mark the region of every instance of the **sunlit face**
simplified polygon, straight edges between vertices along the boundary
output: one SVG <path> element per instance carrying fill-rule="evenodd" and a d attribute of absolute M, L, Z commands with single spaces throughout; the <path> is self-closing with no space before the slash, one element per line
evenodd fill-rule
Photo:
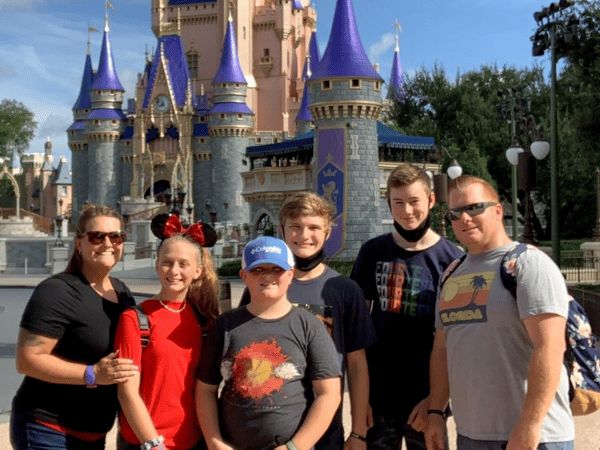
<path fill-rule="evenodd" d="M 82 268 L 85 270 L 92 270 L 96 269 L 105 270 L 109 270 L 116 265 L 122 256 L 123 248 L 123 243 L 113 243 L 108 236 L 99 244 L 91 244 L 86 233 L 85 235 L 76 239 L 75 242 L 76 251 L 80 253 L 82 260 Z M 121 227 L 120 221 L 116 218 L 108 216 L 99 216 L 89 221 L 85 232 L 101 232 L 108 233 L 120 231 Z"/>
<path fill-rule="evenodd" d="M 164 298 L 185 294 L 193 281 L 199 278 L 202 272 L 202 268 L 199 256 L 198 250 L 193 243 L 183 240 L 167 241 L 162 244 L 156 262 L 156 268 L 161 284 L 161 294 Z"/>
<path fill-rule="evenodd" d="M 390 191 L 390 206 L 392 215 L 395 221 L 405 230 L 414 230 L 425 220 L 430 210 L 435 205 L 435 199 L 434 194 L 428 191 L 421 181 L 417 181 L 411 184 L 398 187 L 392 187 Z"/>
<path fill-rule="evenodd" d="M 310 258 L 322 249 L 328 237 L 328 232 L 324 218 L 319 216 L 299 216 L 295 218 L 289 218 L 285 220 L 283 228 L 285 241 L 292 251 L 295 256 L 302 258 Z"/>
<path fill-rule="evenodd" d="M 451 221 L 454 232 L 457 238 L 469 251 L 469 253 L 476 254 L 495 248 L 499 236 L 504 234 L 503 221 L 503 211 L 500 203 L 486 208 L 481 215 L 471 216 L 465 212 L 462 213 L 459 220 Z M 495 200 L 491 195 L 487 193 L 481 184 L 475 183 L 462 189 L 452 190 L 449 196 L 448 203 L 448 208 L 455 208 L 481 202 L 494 202 Z"/>
<path fill-rule="evenodd" d="M 286 293 L 292 281 L 293 275 L 293 269 L 287 271 L 273 264 L 266 263 L 253 267 L 250 271 L 240 270 L 240 276 L 248 288 L 251 295 L 252 300 L 261 301 L 275 301 L 281 299 Z"/>

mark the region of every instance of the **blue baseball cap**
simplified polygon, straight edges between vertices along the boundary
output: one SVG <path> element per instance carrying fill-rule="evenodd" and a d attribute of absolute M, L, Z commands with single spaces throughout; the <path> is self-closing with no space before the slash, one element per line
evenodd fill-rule
<path fill-rule="evenodd" d="M 247 243 L 244 249 L 242 261 L 242 269 L 247 271 L 261 264 L 273 264 L 287 271 L 291 269 L 294 265 L 294 260 L 293 253 L 284 241 L 270 236 L 264 236 L 255 239 Z"/>

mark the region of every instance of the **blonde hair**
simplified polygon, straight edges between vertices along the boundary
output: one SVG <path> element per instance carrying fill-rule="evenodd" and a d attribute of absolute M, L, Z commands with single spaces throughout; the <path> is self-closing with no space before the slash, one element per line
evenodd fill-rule
<path fill-rule="evenodd" d="M 202 267 L 202 272 L 199 278 L 193 281 L 190 286 L 186 296 L 186 300 L 194 304 L 200 313 L 206 317 L 208 323 L 212 322 L 219 314 L 220 285 L 210 252 L 207 248 L 203 248 L 191 238 L 185 235 L 177 234 L 161 242 L 157 251 L 157 257 L 160 258 L 161 250 L 167 244 L 179 242 L 185 242 L 193 246 L 196 252 L 196 256 L 197 264 Z"/>
<path fill-rule="evenodd" d="M 410 185 L 418 181 L 422 183 L 427 195 L 431 194 L 431 179 L 424 169 L 418 166 L 411 164 L 405 163 L 397 166 L 390 174 L 387 180 L 387 193 L 386 193 L 388 205 L 390 202 L 391 189 Z"/>
<path fill-rule="evenodd" d="M 301 216 L 315 216 L 320 217 L 324 220 L 327 233 L 331 231 L 333 224 L 333 220 L 335 212 L 335 206 L 328 200 L 320 196 L 313 192 L 307 191 L 302 191 L 293 195 L 285 200 L 279 212 L 279 223 L 283 229 L 286 219 L 294 219 Z"/>
<path fill-rule="evenodd" d="M 481 185 L 486 195 L 489 196 L 492 201 L 499 203 L 500 199 L 498 194 L 494 187 L 488 182 L 481 178 L 470 175 L 463 175 L 455 179 L 450 181 L 448 188 L 448 194 L 455 190 L 461 190 L 473 184 L 477 184 Z"/>
<path fill-rule="evenodd" d="M 121 216 L 117 211 L 110 207 L 105 205 L 91 204 L 87 204 L 83 208 L 75 229 L 75 239 L 80 239 L 84 237 L 87 231 L 87 227 L 91 221 L 99 217 L 108 217 L 118 219 L 120 224 L 119 227 L 123 230 L 123 220 Z M 71 274 L 82 269 L 83 264 L 83 260 L 75 245 L 74 245 L 73 252 L 69 259 L 67 266 L 64 271 L 66 273 Z"/>

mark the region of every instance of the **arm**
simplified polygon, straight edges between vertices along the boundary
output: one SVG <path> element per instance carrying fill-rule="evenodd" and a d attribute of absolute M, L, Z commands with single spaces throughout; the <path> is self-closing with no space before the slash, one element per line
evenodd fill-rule
<path fill-rule="evenodd" d="M 196 412 L 201 429 L 207 445 L 208 450 L 233 450 L 233 448 L 224 442 L 220 430 L 219 425 L 218 406 L 217 401 L 218 385 L 207 384 L 201 381 L 196 381 Z"/>
<path fill-rule="evenodd" d="M 367 419 L 369 403 L 369 380 L 368 369 L 365 350 L 361 349 L 346 354 L 347 371 L 349 392 L 351 408 L 352 426 L 352 431 L 361 436 L 366 436 L 368 427 L 367 423 Z M 366 443 L 356 438 L 349 437 L 344 446 L 344 450 L 357 450 L 366 449 Z"/>
<path fill-rule="evenodd" d="M 445 339 L 442 329 L 436 329 L 435 337 L 430 359 L 430 384 L 429 409 L 432 409 L 444 411 L 448 403 L 449 397 L 449 387 L 447 363 L 447 355 Z M 445 450 L 446 423 L 444 418 L 437 414 L 432 414 L 428 416 L 427 425 L 425 432 L 426 445 L 428 450 Z"/>
<path fill-rule="evenodd" d="M 121 407 L 129 424 L 139 440 L 143 443 L 156 438 L 160 435 L 154 426 L 151 417 L 146 406 L 143 401 L 139 393 L 140 381 L 140 374 L 139 372 L 124 383 L 118 386 L 118 396 Z"/>
<path fill-rule="evenodd" d="M 542 424 L 556 394 L 560 380 L 563 361 L 563 355 L 566 347 L 565 336 L 566 318 L 555 314 L 541 314 L 523 319 L 526 330 L 534 346 L 528 368 L 527 391 L 521 413 L 508 441 L 507 450 L 536 449 L 539 443 Z"/>
<path fill-rule="evenodd" d="M 317 380 L 313 380 L 312 384 L 316 397 L 311 406 L 305 419 L 295 435 L 291 439 L 299 450 L 308 450 L 312 448 L 323 435 L 330 425 L 333 418 L 339 406 L 341 399 L 341 381 L 340 377 Z M 275 450 L 286 450 L 286 445 L 277 446 Z"/>
<path fill-rule="evenodd" d="M 87 366 L 82 363 L 70 362 L 52 354 L 52 352 L 58 343 L 58 339 L 38 335 L 21 328 L 18 336 L 15 362 L 17 372 L 46 382 L 58 384 L 84 385 L 84 372 Z M 117 358 L 118 352 L 112 352 L 93 365 L 97 384 L 106 385 L 124 382 L 136 373 L 137 368 L 130 359 Z"/>

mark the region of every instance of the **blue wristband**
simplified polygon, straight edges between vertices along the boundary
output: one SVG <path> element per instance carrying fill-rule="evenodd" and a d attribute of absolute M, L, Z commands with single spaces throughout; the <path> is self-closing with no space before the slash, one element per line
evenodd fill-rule
<path fill-rule="evenodd" d="M 84 380 L 86 387 L 91 388 L 96 388 L 97 386 L 96 381 L 96 377 L 93 370 L 93 365 L 88 365 L 85 370 L 84 375 Z"/>

